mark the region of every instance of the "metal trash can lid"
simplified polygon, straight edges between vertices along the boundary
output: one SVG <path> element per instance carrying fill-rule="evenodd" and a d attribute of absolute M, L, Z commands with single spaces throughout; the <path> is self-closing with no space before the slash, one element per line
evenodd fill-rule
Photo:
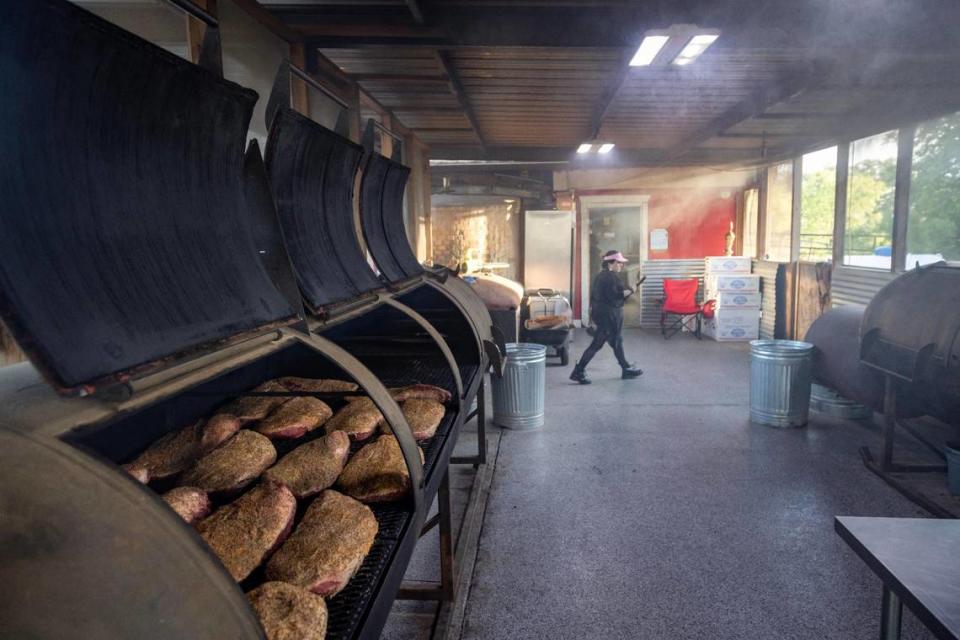
<path fill-rule="evenodd" d="M 763 356 L 782 357 L 798 357 L 803 358 L 810 354 L 814 348 L 813 344 L 801 341 L 785 340 L 776 339 L 776 340 L 765 339 L 763 340 L 750 340 L 751 354 Z"/>
<path fill-rule="evenodd" d="M 506 343 L 506 358 L 508 363 L 520 363 L 535 362 L 546 358 L 546 346 L 533 343 Z"/>

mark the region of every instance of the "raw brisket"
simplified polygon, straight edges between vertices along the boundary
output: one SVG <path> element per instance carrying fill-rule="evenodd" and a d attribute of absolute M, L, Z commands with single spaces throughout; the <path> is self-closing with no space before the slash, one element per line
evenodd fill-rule
<path fill-rule="evenodd" d="M 444 405 L 433 400 L 417 399 L 411 399 L 402 403 L 402 410 L 416 440 L 421 441 L 433 437 L 445 414 L 445 409 Z M 381 423 L 381 432 L 387 434 L 393 433 L 390 427 L 384 419 Z"/>
<path fill-rule="evenodd" d="M 254 421 L 261 420 L 277 407 L 290 400 L 292 396 L 240 396 L 222 408 L 221 412 L 237 416 L 244 424 Z M 291 391 L 277 380 L 269 380 L 252 389 L 252 392 L 288 392 Z"/>
<path fill-rule="evenodd" d="M 354 392 L 358 390 L 358 385 L 354 383 L 342 380 L 334 379 L 317 379 L 289 376 L 278 378 L 276 381 L 291 391 L 296 392 L 323 393 Z"/>
<path fill-rule="evenodd" d="M 362 441 L 374 434 L 383 417 L 381 413 L 370 398 L 364 397 L 348 403 L 335 414 L 325 425 L 328 434 L 338 430 L 347 433 L 352 440 Z"/>
<path fill-rule="evenodd" d="M 267 580 L 278 580 L 299 586 L 325 597 L 335 595 L 345 586 L 361 565 L 372 545 L 378 530 L 377 520 L 369 508 L 353 499 L 331 490 L 326 490 L 310 505 L 295 531 L 270 559 L 266 567 Z"/>
<path fill-rule="evenodd" d="M 343 431 L 335 431 L 327 435 L 302 445 L 287 454 L 264 474 L 264 478 L 281 483 L 289 488 L 297 498 L 305 498 L 330 487 L 335 483 L 344 466 L 349 455 L 350 445 L 349 437 Z"/>
<path fill-rule="evenodd" d="M 395 401 L 400 402 L 412 399 L 427 399 L 442 403 L 449 403 L 452 399 L 452 394 L 446 390 L 436 386 L 424 384 L 415 384 L 406 386 L 388 389 Z"/>
<path fill-rule="evenodd" d="M 194 486 L 210 493 L 237 491 L 258 477 L 276 461 L 276 450 L 268 438 L 258 433 L 248 430 L 241 430 L 223 445 L 200 459 L 182 476 L 180 484 L 184 486 Z"/>
<path fill-rule="evenodd" d="M 294 398 L 276 408 L 273 412 L 254 427 L 260 433 L 274 439 L 293 439 L 301 437 L 326 422 L 333 414 L 331 409 L 324 401 L 308 396 Z"/>
<path fill-rule="evenodd" d="M 328 616 L 326 604 L 323 598 L 304 589 L 284 582 L 267 582 L 247 594 L 250 604 L 258 617 L 268 640 L 321 640 L 325 639 Z"/>
<path fill-rule="evenodd" d="M 243 581 L 286 538 L 292 527 L 296 511 L 296 500 L 287 488 L 275 483 L 262 483 L 231 503 L 220 508 L 197 525 L 198 532 L 224 565 L 236 581 Z"/>
<path fill-rule="evenodd" d="M 391 435 L 381 435 L 373 442 L 365 446 L 349 461 L 338 479 L 338 485 L 345 494 L 366 503 L 396 501 L 406 496 L 411 487 L 410 476 L 397 439 Z M 419 449 L 422 463 L 424 453 Z"/>
<path fill-rule="evenodd" d="M 199 457 L 213 450 L 236 433 L 240 425 L 238 419 L 232 415 L 218 414 L 207 420 L 202 420 L 179 431 L 168 434 L 153 443 L 137 459 L 123 466 L 129 473 L 143 483 L 172 477 L 190 466 Z"/>
<path fill-rule="evenodd" d="M 189 524 L 194 524 L 210 514 L 211 503 L 206 492 L 195 487 L 177 487 L 162 495 L 162 499 L 184 520 Z"/>

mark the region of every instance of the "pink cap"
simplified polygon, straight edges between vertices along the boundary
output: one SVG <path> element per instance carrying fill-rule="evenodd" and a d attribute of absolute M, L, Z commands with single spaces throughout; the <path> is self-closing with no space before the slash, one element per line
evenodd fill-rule
<path fill-rule="evenodd" d="M 621 263 L 628 263 L 629 261 L 619 251 L 608 255 L 604 255 L 602 260 L 605 262 L 611 262 L 613 261 Z"/>

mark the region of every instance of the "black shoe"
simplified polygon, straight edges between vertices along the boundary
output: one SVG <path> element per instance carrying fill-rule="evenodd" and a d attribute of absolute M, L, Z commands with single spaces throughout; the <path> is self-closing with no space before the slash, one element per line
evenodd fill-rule
<path fill-rule="evenodd" d="M 590 384 L 591 380 L 587 378 L 584 370 L 575 367 L 572 372 L 570 376 L 570 380 L 574 381 L 582 385 Z"/>
<path fill-rule="evenodd" d="M 631 365 L 622 368 L 622 379 L 631 379 L 636 378 L 642 375 L 644 371 Z"/>

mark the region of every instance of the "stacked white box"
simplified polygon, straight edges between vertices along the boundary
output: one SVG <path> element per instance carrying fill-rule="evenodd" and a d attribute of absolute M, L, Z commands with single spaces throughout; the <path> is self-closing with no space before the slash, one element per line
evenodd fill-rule
<path fill-rule="evenodd" d="M 703 333 L 717 341 L 747 341 L 759 338 L 759 324 L 762 302 L 759 276 L 751 274 L 751 258 L 735 256 L 706 257 L 705 290 L 704 300 L 714 300 L 714 316 L 703 320 Z"/>

